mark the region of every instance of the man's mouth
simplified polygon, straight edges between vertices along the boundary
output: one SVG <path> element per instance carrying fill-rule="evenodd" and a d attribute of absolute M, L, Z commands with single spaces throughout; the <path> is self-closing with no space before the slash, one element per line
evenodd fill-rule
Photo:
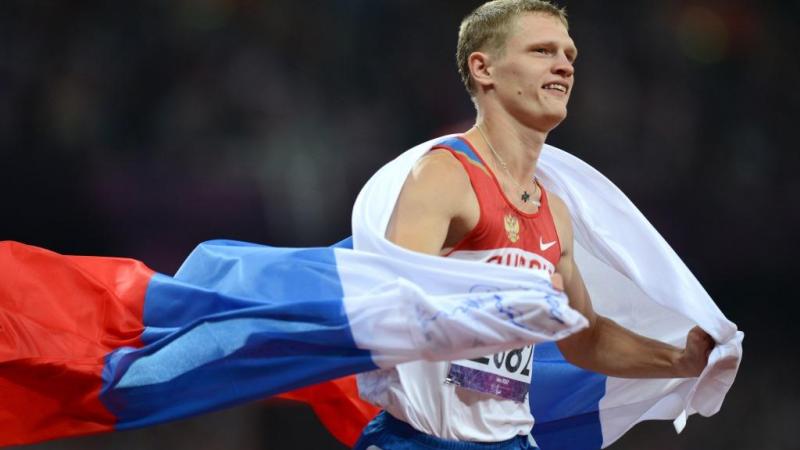
<path fill-rule="evenodd" d="M 569 88 L 567 84 L 554 82 L 553 83 L 549 83 L 544 85 L 543 88 L 547 90 L 552 90 L 560 92 L 564 94 L 568 92 Z"/>

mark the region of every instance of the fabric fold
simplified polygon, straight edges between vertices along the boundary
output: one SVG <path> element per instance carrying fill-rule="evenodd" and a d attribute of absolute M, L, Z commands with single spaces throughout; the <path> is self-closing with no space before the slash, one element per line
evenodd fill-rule
<path fill-rule="evenodd" d="M 681 347 L 690 328 L 698 324 L 716 340 L 718 346 L 711 355 L 707 369 L 696 379 L 648 380 L 625 380 L 592 373 L 568 364 L 552 344 L 538 345 L 534 358 L 530 403 L 535 422 L 533 435 L 545 449 L 607 447 L 639 421 L 651 419 L 677 419 L 683 412 L 710 415 L 717 411 L 734 380 L 741 358 L 743 333 L 725 317 L 695 277 L 663 238 L 624 194 L 602 174 L 573 155 L 545 144 L 537 164 L 537 177 L 546 189 L 564 200 L 570 212 L 575 234 L 575 257 L 596 311 L 639 333 Z M 434 258 L 440 266 L 461 270 L 455 261 L 413 253 L 397 246 L 385 239 L 386 228 L 406 177 L 417 160 L 435 145 L 453 136 L 446 136 L 425 142 L 405 152 L 383 167 L 367 182 L 355 202 L 352 219 L 354 249 L 422 264 Z M 586 389 L 586 395 L 566 408 L 558 403 L 576 390 L 564 380 L 578 380 Z M 485 264 L 481 271 L 491 273 L 498 268 Z"/>
<path fill-rule="evenodd" d="M 420 359 L 436 360 L 478 356 L 486 349 L 507 349 L 519 342 L 559 339 L 586 326 L 586 320 L 567 305 L 566 298 L 543 279 L 522 279 L 514 285 L 485 287 L 480 276 L 466 272 L 431 290 L 413 281 L 421 268 L 403 261 L 336 246 L 328 248 L 278 248 L 233 241 L 210 241 L 197 246 L 174 277 L 155 273 L 138 261 L 114 258 L 67 256 L 13 242 L 0 242 L 0 424 L 0 445 L 30 443 L 53 438 L 153 425 L 259 399 L 352 374 Z"/>

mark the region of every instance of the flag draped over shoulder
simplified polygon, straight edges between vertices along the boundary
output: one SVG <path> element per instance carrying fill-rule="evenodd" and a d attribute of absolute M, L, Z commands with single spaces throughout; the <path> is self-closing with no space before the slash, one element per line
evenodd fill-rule
<path fill-rule="evenodd" d="M 576 257 L 597 311 L 638 332 L 679 346 L 692 324 L 700 324 L 718 343 L 703 374 L 697 379 L 661 380 L 623 380 L 584 371 L 566 363 L 552 342 L 587 326 L 585 318 L 567 306 L 564 295 L 553 290 L 545 274 L 527 270 L 417 254 L 391 244 L 383 236 L 404 180 L 416 160 L 440 140 L 420 144 L 384 167 L 365 185 L 353 209 L 353 241 L 329 248 L 286 249 L 229 241 L 212 241 L 199 245 L 173 277 L 155 273 L 141 263 L 126 259 L 67 256 L 13 242 L 0 242 L 0 446 L 159 423 L 289 391 L 288 397 L 309 401 L 337 438 L 351 444 L 374 410 L 355 397 L 354 379 L 338 377 L 414 361 L 467 359 L 536 342 L 530 400 L 536 422 L 533 432 L 543 450 L 605 448 L 641 419 L 671 419 L 680 429 L 689 413 L 715 414 L 734 380 L 741 357 L 742 334 L 721 313 L 682 262 L 623 194 L 599 173 L 573 156 L 546 145 L 540 159 L 538 176 L 546 188 L 563 198 L 571 212 L 575 231 Z"/>
<path fill-rule="evenodd" d="M 470 357 L 519 345 L 523 342 L 557 340 L 586 326 L 586 319 L 567 305 L 565 296 L 552 288 L 547 278 L 513 270 L 473 273 L 466 265 L 459 268 L 418 265 L 349 249 L 346 244 L 329 248 L 276 248 L 233 241 L 213 241 L 198 245 L 174 277 L 155 273 L 139 262 L 128 259 L 68 256 L 14 242 L 0 244 L 0 445 L 22 444 L 60 437 L 139 427 L 163 422 L 281 393 L 346 375 L 420 359 L 436 360 Z M 415 277 L 420 272 L 431 279 L 447 279 L 433 291 Z M 476 337 L 483 344 L 474 348 Z"/>
<path fill-rule="evenodd" d="M 734 380 L 741 360 L 743 333 L 723 315 L 700 284 L 677 255 L 625 195 L 603 175 L 581 160 L 552 146 L 544 145 L 537 167 L 537 177 L 546 189 L 563 199 L 570 212 L 575 234 L 575 257 L 596 311 L 641 334 L 682 347 L 688 330 L 698 324 L 715 339 L 717 345 L 710 355 L 708 366 L 698 378 L 642 380 L 614 378 L 580 369 L 566 362 L 553 342 L 535 346 L 529 400 L 535 423 L 532 433 L 543 450 L 575 450 L 607 447 L 638 422 L 653 419 L 673 420 L 679 433 L 685 425 L 687 416 L 694 413 L 709 416 L 717 412 Z M 424 142 L 402 154 L 379 170 L 365 185 L 355 203 L 352 220 L 354 248 L 359 251 L 389 256 L 394 259 L 420 262 L 433 258 L 404 250 L 385 239 L 385 231 L 405 179 L 416 161 L 436 144 L 444 143 L 455 149 L 468 144 L 454 135 Z"/>

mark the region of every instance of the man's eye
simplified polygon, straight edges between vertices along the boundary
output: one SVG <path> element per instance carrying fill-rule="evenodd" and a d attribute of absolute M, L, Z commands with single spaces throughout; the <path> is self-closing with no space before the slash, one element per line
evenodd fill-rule
<path fill-rule="evenodd" d="M 550 53 L 549 49 L 545 48 L 537 48 L 533 50 L 537 53 L 544 54 L 548 54 Z"/>

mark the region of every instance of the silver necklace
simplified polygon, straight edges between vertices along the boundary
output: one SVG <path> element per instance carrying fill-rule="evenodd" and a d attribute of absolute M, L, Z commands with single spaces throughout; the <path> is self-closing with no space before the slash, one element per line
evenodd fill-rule
<path fill-rule="evenodd" d="M 528 203 L 529 201 L 537 207 L 541 207 L 541 202 L 538 200 L 531 200 L 531 196 L 526 189 L 521 186 L 512 175 L 507 165 L 495 150 L 483 131 L 480 125 L 475 125 L 482 138 L 493 154 L 495 158 L 500 164 L 514 184 L 523 192 L 520 197 L 524 203 Z M 536 182 L 536 176 L 532 180 L 534 186 L 538 191 L 538 186 Z"/>

